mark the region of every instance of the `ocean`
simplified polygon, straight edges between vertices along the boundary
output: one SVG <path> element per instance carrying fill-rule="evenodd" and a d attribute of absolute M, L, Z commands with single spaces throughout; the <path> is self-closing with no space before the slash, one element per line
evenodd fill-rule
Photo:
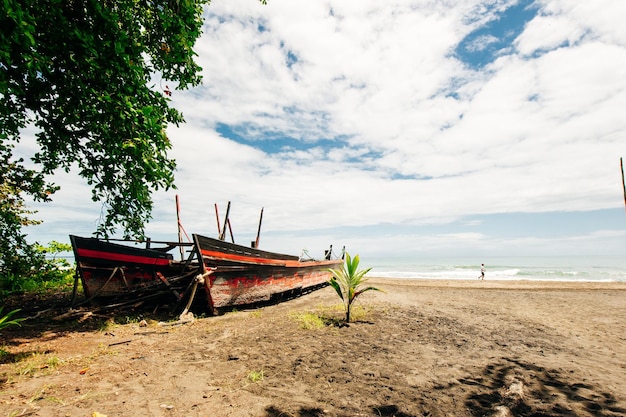
<path fill-rule="evenodd" d="M 463 280 L 477 279 L 480 274 L 480 264 L 485 263 L 486 270 L 485 279 L 492 280 L 580 281 L 597 282 L 626 282 L 626 257 L 612 256 L 544 257 L 540 256 L 516 257 L 495 257 L 487 259 L 478 259 L 447 257 L 410 257 L 361 257 L 360 269 L 372 267 L 371 272 L 367 275 L 373 277 L 398 278 L 456 279 Z M 71 264 L 75 261 L 72 255 L 56 257 L 65 257 Z"/>
<path fill-rule="evenodd" d="M 626 257 L 616 256 L 537 257 L 529 256 L 527 257 L 495 257 L 487 259 L 474 259 L 447 257 L 393 257 L 369 258 L 361 257 L 360 269 L 372 267 L 371 271 L 368 275 L 373 277 L 404 278 L 454 279 L 464 280 L 477 279 L 480 274 L 480 265 L 484 262 L 486 269 L 485 280 L 494 280 L 578 281 L 599 282 L 626 282 Z"/>

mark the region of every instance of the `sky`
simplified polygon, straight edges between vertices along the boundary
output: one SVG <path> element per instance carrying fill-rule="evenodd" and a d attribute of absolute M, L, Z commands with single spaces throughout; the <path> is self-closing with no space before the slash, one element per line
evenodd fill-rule
<path fill-rule="evenodd" d="M 298 255 L 303 249 L 318 257 L 332 243 L 336 253 L 344 244 L 349 253 L 364 256 L 539 256 L 625 255 L 626 251 L 626 218 L 619 157 L 626 157 L 626 3 L 609 0 L 485 0 L 344 0 L 340 1 L 270 0 L 266 6 L 255 0 L 213 0 L 206 10 L 202 37 L 196 42 L 197 60 L 203 69 L 203 85 L 188 91 L 173 91 L 172 105 L 182 111 L 187 123 L 167 129 L 177 164 L 176 182 L 178 189 L 155 194 L 155 211 L 145 231 L 154 239 L 176 240 L 175 195 L 180 196 L 181 220 L 186 232 L 217 236 L 215 203 L 223 220 L 228 200 L 235 242 L 247 245 L 256 235 L 260 212 L 264 208 L 260 248 Z M 31 239 L 67 241 L 69 234 L 88 236 L 95 231 L 101 214 L 101 204 L 91 202 L 88 185 L 74 174 L 59 173 L 53 180 L 62 187 L 51 204 L 34 206 L 45 223 L 27 230 Z"/>

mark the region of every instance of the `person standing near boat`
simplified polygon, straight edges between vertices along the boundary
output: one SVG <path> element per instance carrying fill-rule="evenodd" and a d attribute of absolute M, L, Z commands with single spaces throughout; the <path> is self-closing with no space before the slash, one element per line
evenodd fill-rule
<path fill-rule="evenodd" d="M 484 280 L 485 274 L 485 268 L 484 264 L 485 263 L 481 264 L 480 273 L 482 274 L 478 277 L 479 278 L 477 279 Z"/>

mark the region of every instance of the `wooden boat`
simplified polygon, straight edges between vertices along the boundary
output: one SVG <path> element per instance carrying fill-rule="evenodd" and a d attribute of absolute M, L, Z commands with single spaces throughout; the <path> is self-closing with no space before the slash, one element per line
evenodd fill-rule
<path fill-rule="evenodd" d="M 330 279 L 329 269 L 339 267 L 343 261 L 339 259 L 331 260 L 332 246 L 324 260 L 305 259 L 295 256 L 265 251 L 194 234 L 192 243 L 179 243 L 146 241 L 146 248 L 129 245 L 133 241 L 120 241 L 116 243 L 93 238 L 70 236 L 77 267 L 77 279 L 80 278 L 86 298 L 90 301 L 112 299 L 117 303 L 121 298 L 130 296 L 131 300 L 165 294 L 173 294 L 178 302 L 187 301 L 186 313 L 194 300 L 197 288 L 204 288 L 204 296 L 197 297 L 196 304 L 204 311 L 214 314 L 226 308 L 272 301 L 284 295 L 297 296 L 322 286 Z M 190 254 L 186 260 L 175 260 L 171 251 L 182 247 Z"/>
<path fill-rule="evenodd" d="M 155 295 L 161 292 L 175 294 L 180 300 L 181 294 L 190 283 L 199 270 L 198 262 L 193 262 L 193 256 L 185 261 L 174 260 L 174 255 L 169 252 L 176 248 L 192 247 L 192 244 L 163 242 L 144 241 L 145 248 L 132 245 L 138 241 L 119 241 L 125 244 L 116 243 L 95 238 L 87 238 L 70 235 L 77 268 L 77 275 L 81 280 L 84 293 L 88 300 L 125 296 Z M 160 247 L 150 247 L 155 244 Z"/>
<path fill-rule="evenodd" d="M 265 251 L 194 234 L 193 239 L 200 261 L 203 278 L 200 282 L 205 290 L 209 306 L 215 314 L 222 308 L 266 302 L 283 295 L 299 295 L 320 287 L 326 284 L 331 276 L 329 269 L 337 268 L 343 263 L 342 259 L 331 259 L 332 248 L 326 252 L 325 260 L 305 259 L 301 257 Z"/>

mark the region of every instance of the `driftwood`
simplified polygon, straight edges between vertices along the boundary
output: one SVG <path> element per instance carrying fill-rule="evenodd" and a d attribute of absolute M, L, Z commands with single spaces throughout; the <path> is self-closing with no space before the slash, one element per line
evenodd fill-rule
<path fill-rule="evenodd" d="M 27 318 L 28 319 L 36 319 L 48 312 L 54 309 L 54 307 L 51 307 L 46 309 L 38 312 L 34 315 Z"/>
<path fill-rule="evenodd" d="M 117 345 L 125 344 L 129 344 L 128 343 L 132 342 L 132 340 L 126 340 L 124 341 L 116 342 L 108 344 L 109 347 Z"/>
<path fill-rule="evenodd" d="M 108 316 L 100 314 L 95 313 L 94 311 L 79 309 L 77 310 L 72 309 L 60 315 L 53 317 L 52 320 L 57 321 L 61 321 L 77 317 L 81 317 L 77 320 L 80 322 L 83 322 L 92 317 L 109 318 Z"/>

